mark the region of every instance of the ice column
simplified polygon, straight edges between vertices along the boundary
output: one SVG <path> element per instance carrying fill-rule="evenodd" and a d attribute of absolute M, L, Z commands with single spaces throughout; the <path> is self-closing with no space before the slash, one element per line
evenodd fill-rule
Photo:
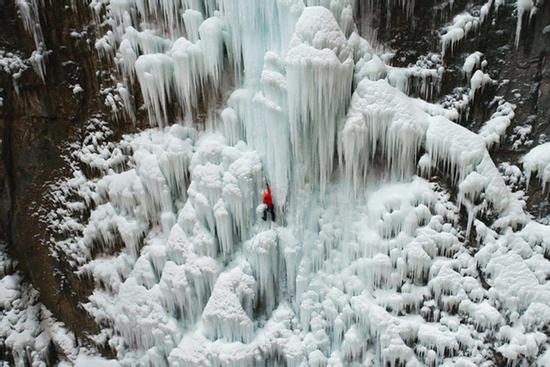
<path fill-rule="evenodd" d="M 307 7 L 298 21 L 286 58 L 289 115 L 293 156 L 297 184 L 308 182 L 307 177 L 314 177 L 314 183 L 319 183 L 322 195 L 332 173 L 336 147 L 336 136 L 341 127 L 348 103 L 352 84 L 353 64 L 352 53 L 345 37 L 330 11 L 322 7 Z"/>
<path fill-rule="evenodd" d="M 278 297 L 279 281 L 282 277 L 280 259 L 277 233 L 273 230 L 268 230 L 258 234 L 246 244 L 246 250 L 248 254 L 248 259 L 251 265 L 258 283 L 257 291 L 258 295 L 257 299 L 260 304 L 264 306 L 265 311 L 269 316 L 275 308 Z"/>
<path fill-rule="evenodd" d="M 145 104 L 148 110 L 150 123 L 154 126 L 154 122 L 163 127 L 167 122 L 167 111 L 173 84 L 173 68 L 174 70 L 173 60 L 167 55 L 158 53 L 139 56 L 135 64 L 135 68 L 141 88 Z"/>

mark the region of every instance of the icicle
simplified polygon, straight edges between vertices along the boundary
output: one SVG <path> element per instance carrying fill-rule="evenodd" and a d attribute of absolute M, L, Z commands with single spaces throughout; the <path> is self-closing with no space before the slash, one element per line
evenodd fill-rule
<path fill-rule="evenodd" d="M 435 163 L 439 164 L 450 174 L 451 178 L 454 182 L 461 182 L 482 160 L 486 151 L 485 142 L 476 134 L 459 125 L 452 122 L 442 117 L 434 117 L 434 121 L 430 125 L 426 134 L 426 148 Z"/>
<path fill-rule="evenodd" d="M 268 317 L 275 308 L 279 298 L 278 292 L 281 266 L 280 261 L 280 255 L 279 251 L 277 234 L 273 229 L 259 233 L 246 244 L 249 261 L 251 265 L 258 283 L 257 292 L 257 302 L 263 305 L 265 311 Z"/>
<path fill-rule="evenodd" d="M 165 27 L 168 31 L 172 38 L 177 34 L 181 32 L 181 25 L 180 10 L 182 7 L 182 0 L 160 0 L 159 3 L 162 10 L 163 19 L 163 23 Z"/>
<path fill-rule="evenodd" d="M 426 363 L 435 365 L 439 363 L 438 357 L 441 359 L 448 355 L 453 356 L 458 351 L 459 345 L 454 336 L 448 332 L 446 333 L 430 325 L 422 325 L 419 332 L 419 338 L 421 338 L 422 344 L 426 346 L 429 350 L 433 348 L 437 351 L 430 350 L 427 354 L 426 359 Z"/>
<path fill-rule="evenodd" d="M 468 56 L 465 60 L 463 67 L 463 71 L 465 72 L 467 80 L 471 78 L 474 71 L 474 69 L 479 68 L 481 65 L 481 60 L 483 56 L 483 53 L 476 51 Z"/>
<path fill-rule="evenodd" d="M 235 110 L 231 107 L 227 107 L 222 111 L 221 116 L 223 122 L 224 132 L 224 136 L 226 136 L 228 140 L 229 144 L 234 145 L 240 140 L 244 139 L 245 133 L 241 122 Z"/>
<path fill-rule="evenodd" d="M 500 101 L 496 111 L 491 117 L 491 119 L 485 122 L 478 133 L 486 142 L 487 149 L 491 149 L 494 145 L 498 146 L 504 138 L 507 129 L 515 115 L 514 111 L 516 106 L 508 102 Z"/>
<path fill-rule="evenodd" d="M 529 187 L 530 180 L 532 173 L 537 173 L 537 177 L 541 181 L 543 190 L 546 191 L 546 186 L 550 181 L 550 143 L 545 143 L 531 149 L 522 159 L 526 177 L 526 185 Z"/>
<path fill-rule="evenodd" d="M 466 232 L 466 236 L 469 235 L 473 222 L 476 217 L 478 211 L 485 208 L 487 204 L 481 199 L 483 199 L 482 195 L 490 181 L 488 178 L 476 172 L 471 172 L 459 185 L 458 202 L 458 206 L 464 205 L 468 213 L 468 218 Z"/>
<path fill-rule="evenodd" d="M 441 37 L 442 49 L 442 58 L 449 54 L 452 55 L 456 44 L 466 38 L 472 32 L 477 32 L 480 25 L 480 18 L 467 13 L 463 13 L 454 17 L 453 22 L 450 26 L 447 27 L 447 32 Z"/>
<path fill-rule="evenodd" d="M 479 132 L 479 134 L 484 140 L 488 149 L 492 148 L 494 145 L 498 146 L 503 138 L 507 129 L 511 122 L 510 118 L 507 116 L 497 116 L 485 122 Z"/>
<path fill-rule="evenodd" d="M 406 262 L 409 273 L 412 281 L 417 284 L 423 284 L 427 278 L 432 261 L 431 257 L 426 253 L 421 244 L 422 243 L 414 242 L 407 246 L 406 253 Z"/>
<path fill-rule="evenodd" d="M 517 22 L 515 38 L 515 42 L 516 48 L 519 47 L 521 33 L 523 25 L 523 21 L 527 18 L 530 20 L 531 16 L 531 12 L 535 9 L 534 6 L 533 0 L 518 0 L 516 5 L 517 9 Z"/>
<path fill-rule="evenodd" d="M 348 102 L 352 79 L 353 65 L 350 49 L 344 36 L 330 11 L 321 7 L 310 7 L 305 9 L 296 26 L 296 30 L 286 57 L 289 112 L 293 158 L 294 163 L 303 162 L 300 170 L 319 183 L 322 197 L 332 172 L 336 149 L 336 136 L 341 126 Z M 306 177 L 296 177 L 302 185 L 306 181 Z"/>
<path fill-rule="evenodd" d="M 201 48 L 203 55 L 202 63 L 204 68 L 204 71 L 211 81 L 214 86 L 218 86 L 220 77 L 221 68 L 223 60 L 223 52 L 224 44 L 222 30 L 223 24 L 220 18 L 212 17 L 207 19 L 200 25 L 199 30 L 200 42 L 197 43 Z"/>
<path fill-rule="evenodd" d="M 161 305 L 157 303 L 154 291 L 148 290 L 136 282 L 135 278 L 129 278 L 121 287 L 119 292 L 116 297 L 122 301 L 120 304 L 116 303 L 109 307 L 108 311 L 114 319 L 114 327 L 124 338 L 129 345 L 135 348 L 148 349 L 157 344 L 162 344 L 174 347 L 180 336 L 174 319 L 167 318 L 164 310 Z M 94 294 L 91 299 L 102 303 L 100 295 Z"/>
<path fill-rule="evenodd" d="M 279 245 L 282 252 L 284 260 L 286 277 L 287 281 L 288 293 L 294 297 L 296 294 L 296 281 L 301 254 L 301 245 L 289 230 L 281 227 L 277 231 Z"/>
<path fill-rule="evenodd" d="M 148 54 L 163 53 L 170 49 L 172 42 L 157 35 L 154 31 L 147 29 L 140 32 L 131 26 L 128 26 L 125 30 L 124 34 L 122 37 L 122 42 L 127 39 L 136 55 L 140 52 L 144 54 Z"/>
<path fill-rule="evenodd" d="M 125 87 L 120 83 L 118 83 L 117 86 L 116 90 L 120 97 L 121 97 L 124 110 L 132 122 L 135 123 L 136 121 L 135 111 L 134 110 L 133 99 L 129 92 L 127 88 Z"/>
<path fill-rule="evenodd" d="M 245 2 L 237 0 L 220 1 L 220 10 L 222 14 L 222 18 L 229 27 L 229 59 L 233 64 L 236 74 L 240 74 L 241 70 L 244 71 L 245 83 L 252 85 L 258 81 L 261 73 L 263 56 L 268 49 L 283 55 L 295 24 L 304 6 L 301 0 L 262 0 L 251 2 Z"/>
<path fill-rule="evenodd" d="M 488 18 L 490 12 L 493 5 L 494 0 L 489 0 L 481 7 L 480 12 L 480 22 L 483 24 Z"/>
<path fill-rule="evenodd" d="M 130 84 L 133 84 L 135 76 L 135 63 L 137 59 L 137 55 L 136 50 L 129 40 L 130 39 L 124 38 L 121 42 L 119 46 L 117 57 L 117 63 L 123 76 L 124 77 L 129 79 Z"/>
<path fill-rule="evenodd" d="M 342 134 L 343 155 L 346 175 L 352 184 L 354 193 L 357 193 L 358 188 L 365 182 L 370 160 L 380 151 L 386 158 L 386 166 L 391 172 L 394 177 L 403 177 L 411 173 L 416 162 L 416 156 L 423 141 L 425 132 L 429 125 L 430 117 L 411 102 L 409 98 L 392 88 L 386 81 L 380 80 L 375 82 L 365 79 L 358 86 L 352 97 L 351 105 Z"/>
<path fill-rule="evenodd" d="M 149 120 L 151 124 L 155 123 L 163 127 L 167 122 L 167 105 L 170 100 L 174 74 L 174 64 L 172 59 L 168 56 L 164 54 L 149 54 L 140 56 L 135 63 L 135 68 L 142 92 L 145 104 L 149 114 Z"/>
<path fill-rule="evenodd" d="M 115 37 L 112 31 L 108 31 L 104 36 L 96 40 L 95 45 L 96 50 L 97 50 L 100 57 L 106 59 L 104 60 L 110 61 L 112 57 L 114 57 L 116 52 L 115 45 Z"/>
<path fill-rule="evenodd" d="M 47 53 L 46 53 L 41 50 L 34 50 L 29 58 L 33 69 L 43 82 L 44 83 L 46 83 L 45 79 L 46 75 L 45 58 L 46 60 Z"/>
<path fill-rule="evenodd" d="M 204 74 L 203 60 L 204 56 L 199 46 L 193 44 L 184 38 L 180 38 L 174 44 L 172 48 L 171 53 L 174 64 L 174 80 L 177 97 L 187 114 L 191 113 L 193 106 L 197 106 L 200 90 L 204 84 L 203 78 Z"/>
<path fill-rule="evenodd" d="M 143 150 L 140 150 L 133 154 L 137 164 L 137 173 L 143 183 L 145 194 L 143 200 L 148 219 L 154 223 L 160 223 L 160 217 L 162 213 L 173 211 L 173 204 L 169 188 L 156 159 L 154 155 Z"/>
<path fill-rule="evenodd" d="M 22 19 L 25 30 L 32 35 L 35 44 L 36 50 L 41 50 L 44 46 L 44 38 L 41 26 L 39 17 L 40 13 L 39 4 L 40 0 L 16 0 L 15 2 L 19 10 L 19 13 Z"/>
<path fill-rule="evenodd" d="M 224 256 L 231 254 L 234 245 L 232 220 L 230 214 L 221 198 L 213 207 L 216 224 L 216 232 L 219 238 L 221 249 L 221 254 Z"/>
<path fill-rule="evenodd" d="M 189 9 L 184 12 L 183 16 L 183 20 L 186 32 L 187 39 L 194 43 L 198 41 L 199 37 L 199 27 L 204 20 L 202 13 L 196 10 Z"/>
<path fill-rule="evenodd" d="M 113 17 L 115 24 L 124 28 L 131 25 L 132 23 L 136 23 L 136 15 L 134 11 L 134 0 L 112 0 L 107 4 L 109 15 Z"/>
<path fill-rule="evenodd" d="M 432 167 L 432 160 L 429 154 L 425 153 L 419 160 L 417 166 L 421 177 L 428 178 L 430 171 L 431 173 Z"/>
<path fill-rule="evenodd" d="M 186 266 L 176 265 L 173 261 L 168 261 L 165 265 L 162 271 L 162 275 L 159 283 L 159 287 L 162 297 L 163 303 L 170 313 L 174 314 L 176 316 L 180 315 L 190 321 L 195 320 L 197 315 L 190 309 L 188 309 L 189 304 L 190 288 L 186 273 Z"/>
<path fill-rule="evenodd" d="M 495 83 L 488 74 L 484 73 L 480 70 L 477 70 L 472 77 L 470 81 L 470 92 L 469 96 L 471 101 L 475 100 L 476 95 L 483 92 L 484 87 L 488 84 Z"/>

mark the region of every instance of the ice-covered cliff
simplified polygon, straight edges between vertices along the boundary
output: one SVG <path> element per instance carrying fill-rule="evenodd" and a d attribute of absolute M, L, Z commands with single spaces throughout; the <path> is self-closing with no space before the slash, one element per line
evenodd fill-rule
<path fill-rule="evenodd" d="M 436 366 L 549 365 L 550 285 L 550 228 L 545 217 L 534 217 L 525 206 L 529 187 L 543 193 L 550 178 L 549 143 L 541 144 L 513 163 L 494 160 L 494 151 L 502 146 L 526 146 L 526 127 L 513 123 L 517 106 L 497 92 L 503 84 L 488 64 L 490 45 L 473 52 L 459 52 L 466 42 L 506 21 L 515 24 L 508 49 L 530 43 L 529 25 L 550 12 L 544 1 L 517 1 L 515 16 L 504 12 L 512 6 L 500 0 L 479 3 L 337 0 L 93 0 L 87 4 L 97 38 L 90 46 L 97 52 L 105 112 L 88 119 L 64 151 L 69 173 L 44 187 L 46 202 L 38 212 L 49 236 L 43 242 L 52 257 L 72 275 L 66 286 L 83 283 L 90 291 L 79 302 L 96 326 L 75 337 L 47 311 L 40 326 L 33 324 L 30 338 L 19 337 L 23 316 L 15 311 L 15 276 L 3 271 L 1 302 L 0 341 L 15 364 L 54 362 L 79 365 L 208 366 Z M 452 15 L 435 36 L 434 48 L 407 64 L 378 31 L 414 22 L 425 7 Z M 33 35 L 35 51 L 28 60 L 0 53 L 7 70 L 22 70 L 30 65 L 45 83 L 50 52 L 39 18 L 46 4 L 29 0 L 16 1 L 25 30 Z M 262 221 L 261 191 L 267 181 L 272 188 L 277 221 Z M 34 316 L 37 299 L 23 296 L 19 308 Z M 85 92 L 79 83 L 71 86 L 75 96 Z M 59 353 L 45 352 L 44 343 L 53 345 Z M 76 13 L 85 11 L 75 2 Z"/>

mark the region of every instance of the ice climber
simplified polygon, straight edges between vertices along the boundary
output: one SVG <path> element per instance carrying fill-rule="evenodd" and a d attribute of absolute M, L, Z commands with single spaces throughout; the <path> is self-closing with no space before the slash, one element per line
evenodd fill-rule
<path fill-rule="evenodd" d="M 266 183 L 266 187 L 263 192 L 263 203 L 265 206 L 262 219 L 265 221 L 267 220 L 267 216 L 268 210 L 271 214 L 272 221 L 275 221 L 275 215 L 273 202 L 272 197 L 272 193 L 271 188 L 268 183 L 267 185 Z"/>

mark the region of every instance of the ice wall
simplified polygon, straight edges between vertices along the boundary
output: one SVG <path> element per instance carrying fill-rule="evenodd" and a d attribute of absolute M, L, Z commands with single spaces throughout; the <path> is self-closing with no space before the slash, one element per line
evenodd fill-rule
<path fill-rule="evenodd" d="M 322 196 L 333 169 L 333 163 L 335 158 L 337 133 L 341 126 L 350 95 L 353 66 L 353 55 L 344 35 L 330 12 L 323 7 L 307 7 L 296 25 L 295 32 L 290 42 L 290 47 L 286 57 L 290 128 L 293 153 L 293 162 L 300 165 L 297 171 L 304 172 L 303 177 L 296 177 L 298 184 L 303 185 L 309 175 L 318 180 Z"/>
<path fill-rule="evenodd" d="M 287 365 L 291 366 L 402 365 L 479 365 L 490 360 L 489 345 L 503 355 L 507 363 L 534 363 L 547 349 L 548 300 L 546 226 L 532 223 L 523 209 L 522 196 L 509 190 L 487 150 L 498 142 L 513 115 L 505 104 L 477 134 L 454 122 L 459 112 L 409 96 L 431 98 L 443 74 L 440 56 L 407 68 L 393 67 L 357 33 L 352 14 L 357 5 L 350 1 L 222 0 L 217 1 L 128 1 L 92 2 L 99 18 L 104 8 L 112 29 L 95 46 L 118 64 L 125 109 L 132 115 L 131 83 L 138 82 L 152 129 L 124 137 L 120 143 L 105 143 L 105 125 L 95 126 L 78 149 L 80 168 L 62 190 L 62 197 L 79 196 L 82 202 L 64 202 L 68 207 L 91 211 L 83 224 L 68 215 L 55 222 L 74 236 L 56 244 L 83 277 L 91 277 L 96 287 L 85 308 L 102 328 L 96 343 L 110 346 L 122 362 L 131 365 L 218 366 Z M 212 89 L 223 92 L 223 104 L 208 109 L 207 121 L 218 131 L 202 131 L 171 124 L 173 115 L 185 116 L 184 126 L 193 123 L 193 109 L 207 100 Z M 486 19 L 486 9 L 477 17 L 467 14 L 457 17 L 442 40 L 444 53 L 450 55 L 455 44 Z M 257 210 L 265 180 L 273 187 L 277 221 L 263 223 Z M 464 63 L 473 95 L 488 82 L 479 53 Z M 450 183 L 446 189 L 417 175 L 429 178 L 435 173 Z M 531 172 L 541 172 L 540 159 L 524 158 Z M 414 2 L 388 2 L 389 7 L 401 6 L 410 15 Z M 225 90 L 230 78 L 235 90 Z"/>

